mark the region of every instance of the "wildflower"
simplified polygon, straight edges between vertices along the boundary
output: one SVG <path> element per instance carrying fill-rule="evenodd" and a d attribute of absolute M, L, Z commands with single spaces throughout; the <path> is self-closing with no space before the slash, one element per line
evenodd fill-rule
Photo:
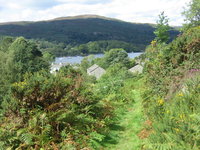
<path fill-rule="evenodd" d="M 175 119 L 175 117 L 171 117 L 171 120 Z"/>
<path fill-rule="evenodd" d="M 181 131 L 177 128 L 175 128 L 173 129 L 177 132 L 179 132 Z"/>
<path fill-rule="evenodd" d="M 156 40 L 154 40 L 152 41 L 151 42 L 152 47 L 156 46 Z"/>
<path fill-rule="evenodd" d="M 183 95 L 183 93 L 181 92 L 177 95 L 180 97 L 184 96 Z"/>
<path fill-rule="evenodd" d="M 179 116 L 181 120 L 182 118 L 182 121 L 185 117 L 185 115 L 184 114 L 180 114 Z"/>
<path fill-rule="evenodd" d="M 163 105 L 164 104 L 164 100 L 162 99 L 161 99 L 157 101 L 159 105 Z"/>

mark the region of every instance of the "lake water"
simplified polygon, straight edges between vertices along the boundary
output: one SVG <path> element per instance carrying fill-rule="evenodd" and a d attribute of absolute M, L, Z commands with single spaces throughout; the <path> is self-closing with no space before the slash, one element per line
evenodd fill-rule
<path fill-rule="evenodd" d="M 76 64 L 76 63 L 80 64 L 82 60 L 85 56 L 68 56 L 66 57 L 56 57 L 54 64 L 55 62 L 55 64 L 64 63 Z M 134 52 L 136 53 L 131 52 L 133 53 L 128 53 L 129 58 L 134 58 L 142 54 L 142 52 Z M 96 58 L 100 58 L 104 56 L 104 54 L 94 54 L 95 59 Z"/>

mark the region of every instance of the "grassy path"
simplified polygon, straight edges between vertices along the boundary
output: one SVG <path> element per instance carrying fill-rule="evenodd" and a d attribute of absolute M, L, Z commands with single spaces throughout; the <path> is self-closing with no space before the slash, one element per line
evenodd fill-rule
<path fill-rule="evenodd" d="M 134 82 L 130 82 L 129 85 L 131 88 L 130 89 L 133 96 L 134 102 L 129 105 L 125 108 L 124 108 L 123 112 L 120 117 L 119 123 L 118 125 L 124 130 L 113 131 L 117 136 L 117 142 L 114 144 L 107 145 L 107 146 L 106 150 L 137 150 L 141 149 L 142 142 L 137 135 L 141 130 L 144 120 L 142 110 L 142 100 L 141 96 L 142 84 L 143 86 L 142 81 L 138 81 Z"/>

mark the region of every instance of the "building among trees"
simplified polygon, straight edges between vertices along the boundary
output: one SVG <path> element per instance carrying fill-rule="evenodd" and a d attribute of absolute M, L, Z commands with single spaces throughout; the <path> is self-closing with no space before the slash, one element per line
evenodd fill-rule
<path fill-rule="evenodd" d="M 143 66 L 138 64 L 138 65 L 135 66 L 128 70 L 131 72 L 134 73 L 138 73 L 139 74 L 143 72 Z"/>
<path fill-rule="evenodd" d="M 102 68 L 95 64 L 93 65 L 87 69 L 87 70 L 88 75 L 91 75 L 96 77 L 96 79 L 99 79 L 106 71 Z"/>
<path fill-rule="evenodd" d="M 63 63 L 55 64 L 53 63 L 51 64 L 50 73 L 55 73 L 61 69 L 59 68 L 69 65 L 69 63 Z"/>

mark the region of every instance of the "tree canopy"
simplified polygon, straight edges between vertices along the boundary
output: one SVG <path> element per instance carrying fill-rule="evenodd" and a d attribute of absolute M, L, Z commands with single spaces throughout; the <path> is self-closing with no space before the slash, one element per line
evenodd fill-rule
<path fill-rule="evenodd" d="M 49 66 L 49 63 L 44 59 L 42 54 L 37 47 L 36 44 L 27 40 L 22 37 L 16 38 L 16 39 L 8 37 L 5 37 L 0 40 L 0 86 L 1 84 L 0 93 L 0 103 L 5 99 L 10 90 L 10 85 L 14 83 L 15 82 L 23 80 L 23 77 L 27 72 L 32 73 L 44 69 L 48 70 Z"/>
<path fill-rule="evenodd" d="M 42 54 L 41 51 L 39 51 L 36 45 L 36 44 L 33 43 L 28 41 L 22 37 L 19 37 L 10 45 L 9 50 L 10 54 L 12 58 L 10 63 L 12 64 L 12 74 L 14 75 L 13 79 L 16 81 L 17 80 L 21 80 L 23 75 L 27 72 L 35 72 L 48 67 L 48 63 L 42 58 Z"/>
<path fill-rule="evenodd" d="M 167 16 L 165 16 L 164 12 L 161 12 L 161 14 L 159 14 L 159 19 L 157 21 L 156 29 L 154 33 L 156 36 L 155 40 L 162 43 L 164 42 L 165 43 L 169 40 L 170 36 L 169 35 L 169 30 L 170 28 L 168 22 L 169 18 L 168 20 Z"/>
<path fill-rule="evenodd" d="M 103 67 L 106 68 L 107 68 L 112 65 L 119 63 L 126 67 L 129 67 L 130 66 L 130 62 L 127 52 L 123 49 L 111 49 L 110 51 L 106 52 L 104 57 L 103 60 Z"/>
<path fill-rule="evenodd" d="M 183 13 L 184 17 L 185 15 L 185 20 L 186 22 L 185 27 L 186 29 L 190 27 L 192 27 L 199 26 L 200 24 L 200 0 L 192 0 L 188 5 L 188 9 L 186 9 Z"/>

